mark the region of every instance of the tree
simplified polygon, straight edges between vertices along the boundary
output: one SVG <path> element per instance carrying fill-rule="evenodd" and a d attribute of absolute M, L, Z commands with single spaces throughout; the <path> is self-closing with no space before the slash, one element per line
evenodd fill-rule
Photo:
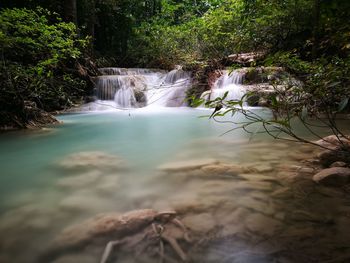
<path fill-rule="evenodd" d="M 78 25 L 77 18 L 77 4 L 76 0 L 64 0 L 64 18 L 66 22 L 72 22 L 76 25 Z"/>

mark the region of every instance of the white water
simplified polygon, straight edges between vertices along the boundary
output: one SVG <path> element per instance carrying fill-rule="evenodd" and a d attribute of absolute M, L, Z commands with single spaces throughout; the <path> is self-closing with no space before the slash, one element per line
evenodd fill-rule
<path fill-rule="evenodd" d="M 211 90 L 206 92 L 202 94 L 202 98 L 209 100 L 213 100 L 217 98 L 222 98 L 226 92 L 228 93 L 225 101 L 234 100 L 239 100 L 243 97 L 246 92 L 246 90 L 243 84 L 244 78 L 244 72 L 237 70 L 231 72 L 224 70 L 222 76 L 217 79 L 214 84 Z"/>
<path fill-rule="evenodd" d="M 169 72 L 158 70 L 133 68 L 135 69 L 115 68 L 101 68 L 100 71 L 103 75 L 98 77 L 96 81 L 96 90 L 95 95 L 97 99 L 95 107 L 92 102 L 85 109 L 96 110 L 106 109 L 100 105 L 108 106 L 106 108 L 134 108 L 148 106 L 177 107 L 186 106 L 186 92 L 191 84 L 191 74 L 180 69 L 176 69 Z"/>

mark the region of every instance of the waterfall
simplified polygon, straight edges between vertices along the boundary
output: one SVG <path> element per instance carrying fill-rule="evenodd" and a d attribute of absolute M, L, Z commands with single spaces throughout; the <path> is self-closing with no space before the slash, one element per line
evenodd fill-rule
<path fill-rule="evenodd" d="M 127 87 L 121 87 L 116 93 L 114 99 L 117 105 L 118 106 L 124 108 L 130 108 L 134 107 L 136 103 L 136 99 L 133 91 L 130 86 L 125 86 Z"/>
<path fill-rule="evenodd" d="M 244 77 L 245 73 L 239 70 L 237 70 L 230 72 L 225 70 L 222 75 L 216 80 L 211 90 L 203 93 L 202 98 L 209 100 L 213 100 L 217 98 L 222 98 L 226 92 L 228 92 L 227 96 L 225 100 L 227 101 L 232 100 L 239 100 L 243 97 L 246 92 L 246 90 L 243 85 Z"/>
<path fill-rule="evenodd" d="M 159 70 L 151 69 L 133 68 L 129 69 L 125 68 L 100 68 L 99 70 L 102 75 L 96 78 L 95 95 L 97 99 L 107 105 L 111 105 L 110 101 L 114 101 L 116 107 L 121 108 L 128 108 L 150 106 L 174 107 L 185 106 L 186 93 L 191 84 L 191 76 L 189 72 L 184 71 L 181 69 L 176 69 L 169 72 Z"/>
<path fill-rule="evenodd" d="M 186 72 L 181 69 L 175 69 L 166 74 L 162 79 L 160 85 L 150 88 L 147 92 L 147 97 L 148 105 L 156 106 L 175 107 L 187 106 L 186 99 L 186 92 L 191 85 L 191 77 L 190 73 Z"/>

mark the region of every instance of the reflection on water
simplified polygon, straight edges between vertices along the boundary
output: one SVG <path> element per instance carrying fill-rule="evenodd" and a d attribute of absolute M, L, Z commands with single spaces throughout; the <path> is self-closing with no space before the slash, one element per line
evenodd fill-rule
<path fill-rule="evenodd" d="M 198 118 L 203 112 L 191 110 L 176 109 L 170 112 L 151 112 L 137 111 L 117 113 L 61 116 L 65 124 L 46 132 L 18 133 L 5 134 L 0 138 L 1 164 L 0 262 L 38 262 L 40 257 L 42 262 L 68 263 L 75 262 L 99 262 L 108 239 L 104 240 L 90 232 L 96 222 L 95 216 L 100 213 L 111 213 L 117 217 L 131 210 L 152 209 L 161 212 L 175 210 L 178 218 L 186 228 L 191 239 L 186 239 L 182 228 L 169 223 L 164 233 L 173 236 L 190 262 L 321 262 L 346 262 L 350 254 L 350 235 L 349 231 L 350 213 L 349 193 L 345 190 L 317 186 L 310 180 L 315 170 L 304 160 L 312 158 L 314 149 L 304 145 L 296 145 L 261 136 L 252 140 L 244 133 L 238 131 L 219 137 L 229 127 Z M 152 229 L 144 226 L 136 231 L 120 231 L 114 235 L 124 242 L 114 249 L 110 262 L 157 262 L 161 258 L 166 262 L 181 262 L 181 255 L 168 240 L 163 243 L 163 253 L 159 253 L 159 241 L 154 242 Z M 41 256 L 51 250 L 56 252 L 47 257 Z M 85 241 L 73 246 L 74 240 Z"/>

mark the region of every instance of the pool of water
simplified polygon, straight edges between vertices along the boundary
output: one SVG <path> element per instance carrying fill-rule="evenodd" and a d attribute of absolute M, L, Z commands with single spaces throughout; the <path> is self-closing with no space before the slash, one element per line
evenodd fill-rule
<path fill-rule="evenodd" d="M 342 255 L 350 252 L 348 245 L 350 238 L 340 229 L 349 222 L 350 209 L 346 192 L 318 187 L 310 180 L 312 172 L 302 160 L 312 157 L 314 149 L 308 146 L 273 140 L 269 135 L 257 134 L 253 138 L 241 129 L 222 135 L 232 127 L 232 123 L 223 124 L 199 117 L 211 113 L 203 110 L 177 108 L 173 109 L 146 109 L 96 113 L 67 114 L 59 116 L 62 124 L 39 131 L 11 132 L 0 136 L 0 164 L 1 168 L 0 185 L 0 262 L 39 262 L 39 258 L 65 228 L 82 222 L 100 213 L 120 213 L 140 209 L 153 209 L 159 211 L 175 210 L 181 220 L 193 237 L 191 242 L 180 240 L 183 249 L 193 262 L 315 262 L 320 258 L 329 259 L 338 253 Z M 77 249 L 73 252 L 62 252 L 45 261 L 58 263 L 83 262 L 99 262 L 103 248 L 91 245 L 93 249 Z M 148 262 L 135 256 L 135 251 L 129 249 L 130 253 L 114 262 Z M 169 254 L 168 261 L 181 261 L 176 252 L 166 247 Z M 299 170 L 306 171 L 301 180 L 294 180 Z M 318 249 L 314 247 L 316 241 Z"/>

